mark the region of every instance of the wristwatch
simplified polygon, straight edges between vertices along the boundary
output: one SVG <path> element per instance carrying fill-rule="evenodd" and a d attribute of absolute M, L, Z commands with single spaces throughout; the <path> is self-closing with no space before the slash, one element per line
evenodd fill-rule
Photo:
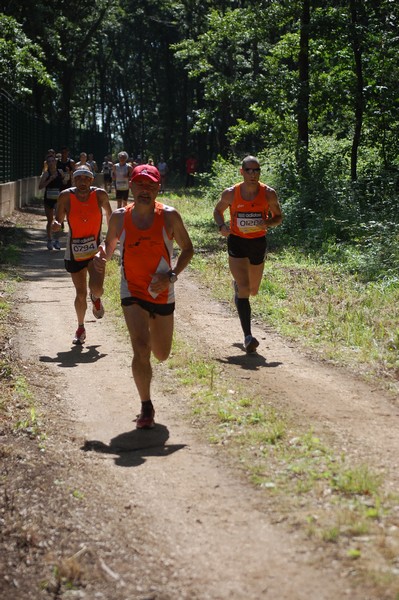
<path fill-rule="evenodd" d="M 176 282 L 178 278 L 176 273 L 172 270 L 170 270 L 168 274 L 169 276 L 169 280 L 172 284 Z"/>

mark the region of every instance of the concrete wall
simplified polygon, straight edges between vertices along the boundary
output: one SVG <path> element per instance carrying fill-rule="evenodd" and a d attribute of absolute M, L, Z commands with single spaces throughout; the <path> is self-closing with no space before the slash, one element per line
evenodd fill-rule
<path fill-rule="evenodd" d="M 31 177 L 11 182 L 0 184 L 0 217 L 6 217 L 12 214 L 16 210 L 25 206 L 37 195 L 39 194 L 38 185 L 40 177 Z"/>
<path fill-rule="evenodd" d="M 36 176 L 6 183 L 0 184 L 0 217 L 6 217 L 11 215 L 14 211 L 26 206 L 37 196 L 43 196 L 43 191 L 38 189 L 38 185 L 40 180 L 40 176 Z M 96 174 L 94 185 L 98 187 L 103 187 L 104 181 L 103 174 Z"/>

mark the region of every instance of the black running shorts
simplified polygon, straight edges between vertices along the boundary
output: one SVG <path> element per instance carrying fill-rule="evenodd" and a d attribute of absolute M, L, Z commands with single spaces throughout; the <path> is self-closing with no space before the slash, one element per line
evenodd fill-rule
<path fill-rule="evenodd" d="M 81 261 L 69 260 L 64 260 L 64 263 L 66 271 L 70 273 L 75 273 L 79 272 L 83 269 L 88 267 L 88 265 L 92 259 L 88 259 L 86 260 Z"/>
<path fill-rule="evenodd" d="M 128 200 L 129 196 L 129 190 L 116 190 L 115 195 L 117 200 Z"/>
<path fill-rule="evenodd" d="M 44 206 L 50 209 L 54 209 L 57 203 L 57 199 L 46 199 L 48 198 L 44 199 Z"/>
<path fill-rule="evenodd" d="M 266 236 L 262 236 L 257 238 L 253 238 L 249 239 L 230 234 L 227 241 L 228 255 L 234 258 L 248 258 L 252 265 L 261 265 L 265 260 L 267 244 L 266 243 Z"/>
<path fill-rule="evenodd" d="M 142 308 L 148 312 L 149 312 L 151 317 L 155 317 L 156 315 L 165 316 L 171 315 L 175 309 L 175 303 L 162 304 L 158 304 L 154 303 L 135 297 L 127 297 L 121 299 L 121 306 L 130 306 L 134 304 L 138 304 Z"/>

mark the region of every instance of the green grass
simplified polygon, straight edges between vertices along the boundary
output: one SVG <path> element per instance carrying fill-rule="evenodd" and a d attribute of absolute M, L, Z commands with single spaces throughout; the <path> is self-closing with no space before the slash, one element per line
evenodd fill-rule
<path fill-rule="evenodd" d="M 229 448 L 233 455 L 237 457 L 253 483 L 260 487 L 272 487 L 287 495 L 311 492 L 320 496 L 322 490 L 328 490 L 335 499 L 341 498 L 345 505 L 349 498 L 358 497 L 373 499 L 367 505 L 368 510 L 380 505 L 379 497 L 383 482 L 381 477 L 365 464 L 352 465 L 343 454 L 338 455 L 311 431 L 301 431 L 291 422 L 289 415 L 280 413 L 271 403 L 265 403 L 263 398 L 251 395 L 250 391 L 237 388 L 229 389 L 225 387 L 222 373 L 213 360 L 207 359 L 178 340 L 166 369 L 173 371 L 175 383 L 183 388 L 185 395 L 191 396 L 193 413 L 197 422 L 206 432 L 213 444 Z M 367 516 L 376 517 L 380 513 L 371 511 Z"/>
<path fill-rule="evenodd" d="M 168 383 L 173 372 L 173 391 L 179 390 L 188 400 L 187 415 L 192 425 L 227 457 L 236 473 L 241 473 L 258 491 L 258 500 L 277 520 L 286 520 L 291 528 L 314 540 L 318 547 L 334 546 L 337 560 L 358 560 L 364 578 L 377 584 L 383 591 L 399 589 L 395 568 L 399 539 L 396 534 L 398 497 L 391 493 L 381 473 L 362 463 L 357 463 L 339 449 L 334 449 L 314 433 L 309 422 L 308 430 L 304 430 L 292 419 L 290 414 L 282 412 L 261 397 L 251 394 L 249 387 L 231 380 L 226 388 L 224 373 L 217 362 L 198 350 L 177 339 L 174 343 L 171 359 L 157 368 L 157 377 Z M 390 574 L 382 581 L 381 572 Z"/>
<path fill-rule="evenodd" d="M 19 264 L 21 248 L 26 242 L 26 231 L 22 228 L 14 227 L 5 225 L 0 226 L 0 280 L 6 277 L 11 267 Z"/>

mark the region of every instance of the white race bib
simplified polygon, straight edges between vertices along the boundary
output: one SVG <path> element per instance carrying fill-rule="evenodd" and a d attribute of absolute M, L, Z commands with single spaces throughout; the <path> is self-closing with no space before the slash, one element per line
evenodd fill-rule
<path fill-rule="evenodd" d="M 72 250 L 73 256 L 76 261 L 81 261 L 93 258 L 98 250 L 97 242 L 95 236 L 88 236 L 84 238 L 72 238 Z"/>
<path fill-rule="evenodd" d="M 257 213 L 238 213 L 236 219 L 237 217 L 237 226 L 240 231 L 244 233 L 249 233 L 259 231 L 264 231 L 264 228 L 262 226 L 264 221 L 263 216 L 261 212 Z"/>
<path fill-rule="evenodd" d="M 57 200 L 59 195 L 59 190 L 56 188 L 47 188 L 46 193 L 46 198 L 49 200 Z"/>

